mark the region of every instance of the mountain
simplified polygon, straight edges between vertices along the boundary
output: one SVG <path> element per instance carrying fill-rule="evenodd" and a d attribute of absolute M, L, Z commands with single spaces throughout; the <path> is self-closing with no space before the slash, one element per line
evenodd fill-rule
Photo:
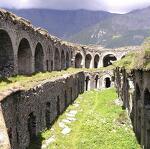
<path fill-rule="evenodd" d="M 91 27 L 89 27 L 74 35 L 68 39 L 72 42 L 80 43 L 85 44 L 93 44 L 102 45 L 108 48 L 114 48 L 123 46 L 127 46 L 140 45 L 143 41 L 145 38 L 150 36 L 150 7 L 142 9 L 136 10 L 135 10 L 129 13 L 120 15 L 115 15 L 104 20 Z"/>
<path fill-rule="evenodd" d="M 115 15 L 108 12 L 103 11 L 99 11 L 79 10 L 60 10 L 40 9 L 10 9 L 9 10 L 17 15 L 25 18 L 31 21 L 35 26 L 39 26 L 48 30 L 50 34 L 57 36 L 64 39 L 67 39 L 74 34 L 75 34 L 86 28 L 94 25 L 102 21 Z"/>

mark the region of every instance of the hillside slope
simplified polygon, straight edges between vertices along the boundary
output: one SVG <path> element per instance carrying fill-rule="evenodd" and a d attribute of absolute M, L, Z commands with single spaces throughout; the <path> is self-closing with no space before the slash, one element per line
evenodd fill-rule
<path fill-rule="evenodd" d="M 121 15 L 117 15 L 107 19 L 91 27 L 87 28 L 76 34 L 71 37 L 70 36 L 70 41 L 85 44 L 100 44 L 106 47 L 113 48 L 117 47 L 126 46 L 140 45 L 146 37 L 150 36 L 150 7 L 147 8 L 133 11 L 127 14 Z"/>
<path fill-rule="evenodd" d="M 8 11 L 10 11 L 31 21 L 33 25 L 39 26 L 48 30 L 50 34 L 57 36 L 64 39 L 68 39 L 68 37 L 79 32 L 85 28 L 92 26 L 112 16 L 115 15 L 108 12 L 102 11 L 98 11 L 80 10 L 59 10 L 41 9 L 22 9 L 18 10 L 12 9 Z"/>

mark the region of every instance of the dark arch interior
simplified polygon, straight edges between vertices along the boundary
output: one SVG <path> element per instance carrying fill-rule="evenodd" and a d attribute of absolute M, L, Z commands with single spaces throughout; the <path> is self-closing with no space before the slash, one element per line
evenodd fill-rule
<path fill-rule="evenodd" d="M 137 105 L 136 107 L 136 136 L 139 143 L 141 142 L 141 110 Z M 138 105 L 138 101 L 141 100 L 141 95 L 140 90 L 138 84 L 136 84 L 136 88 L 135 93 L 136 98 L 135 98 L 137 103 L 135 104 Z"/>
<path fill-rule="evenodd" d="M 77 55 L 76 53 L 75 60 L 75 68 L 82 68 L 82 56 L 79 52 Z"/>
<path fill-rule="evenodd" d="M 38 43 L 35 50 L 35 72 L 39 72 L 44 70 L 44 65 L 43 67 L 44 59 L 44 55 L 42 45 L 39 43 Z"/>
<path fill-rule="evenodd" d="M 89 80 L 90 80 L 89 76 L 87 76 L 85 82 L 86 85 L 85 86 L 86 91 L 90 90 L 89 89 L 88 86 L 89 88 Z"/>
<path fill-rule="evenodd" d="M 98 81 L 99 79 L 98 74 L 95 78 L 95 88 L 98 88 Z"/>
<path fill-rule="evenodd" d="M 14 54 L 11 40 L 7 32 L 3 30 L 0 30 L 0 76 L 11 76 L 9 75 L 13 74 L 14 70 Z"/>
<path fill-rule="evenodd" d="M 99 58 L 100 60 L 99 55 L 96 55 L 94 58 L 94 68 L 98 68 L 99 60 Z"/>
<path fill-rule="evenodd" d="M 67 51 L 66 56 L 66 68 L 69 68 L 69 53 Z"/>
<path fill-rule="evenodd" d="M 112 61 L 116 61 L 118 59 L 114 56 L 115 55 L 110 54 L 106 55 L 103 59 L 103 67 L 108 67 L 106 66 L 112 65 Z"/>
<path fill-rule="evenodd" d="M 61 56 L 61 69 L 64 70 L 66 66 L 65 67 L 66 64 L 65 59 L 65 55 L 63 50 L 62 49 Z"/>
<path fill-rule="evenodd" d="M 46 127 L 49 128 L 50 128 L 51 124 L 51 122 L 50 119 L 51 121 L 50 116 L 50 110 L 51 106 L 50 108 L 51 105 L 49 101 L 48 103 L 47 101 L 46 106 L 45 118 L 46 120 Z"/>
<path fill-rule="evenodd" d="M 106 78 L 105 79 L 105 88 L 109 88 L 111 85 L 111 81 L 109 77 L 108 77 Z"/>
<path fill-rule="evenodd" d="M 89 54 L 87 54 L 85 58 L 85 68 L 90 68 L 92 56 Z"/>
<path fill-rule="evenodd" d="M 148 89 L 146 89 L 144 93 L 144 105 L 150 105 L 150 93 Z"/>
<path fill-rule="evenodd" d="M 30 46 L 28 40 L 24 38 L 24 39 L 21 40 L 18 50 L 18 73 L 21 74 L 31 74 L 32 72 L 31 66 L 32 62 L 32 54 Z"/>
<path fill-rule="evenodd" d="M 30 138 L 30 142 L 34 141 L 36 137 L 36 117 L 33 113 L 33 112 L 29 114 L 28 119 L 28 130 Z"/>
<path fill-rule="evenodd" d="M 58 49 L 56 47 L 55 51 L 54 60 L 55 70 L 60 70 L 60 54 Z"/>

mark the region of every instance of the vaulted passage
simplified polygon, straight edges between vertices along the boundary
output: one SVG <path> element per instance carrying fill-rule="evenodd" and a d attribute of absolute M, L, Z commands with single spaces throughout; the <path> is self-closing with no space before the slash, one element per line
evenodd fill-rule
<path fill-rule="evenodd" d="M 117 59 L 114 55 L 110 54 L 106 55 L 103 59 L 103 67 L 108 67 L 106 66 L 112 65 L 112 62 L 117 60 Z"/>
<path fill-rule="evenodd" d="M 66 52 L 66 68 L 69 68 L 69 54 L 70 53 Z"/>
<path fill-rule="evenodd" d="M 18 73 L 21 74 L 31 74 L 32 72 L 32 54 L 30 46 L 28 40 L 24 38 L 25 39 L 22 39 L 19 45 L 18 52 Z"/>
<path fill-rule="evenodd" d="M 3 30 L 0 30 L 0 77 L 1 75 L 4 76 L 10 76 L 14 71 L 14 54 L 11 40 L 7 32 Z"/>
<path fill-rule="evenodd" d="M 108 77 L 106 78 L 105 79 L 105 88 L 107 88 L 111 87 L 111 81 L 109 77 Z"/>
<path fill-rule="evenodd" d="M 76 53 L 75 60 L 75 68 L 82 68 L 82 62 L 83 58 L 81 54 L 79 52 L 77 55 Z"/>
<path fill-rule="evenodd" d="M 58 49 L 56 47 L 54 57 L 54 62 L 55 70 L 60 70 L 61 66 L 60 65 L 61 60 L 60 62 L 60 54 Z"/>
<path fill-rule="evenodd" d="M 90 54 L 87 54 L 85 58 L 85 68 L 90 68 L 91 67 L 91 63 L 92 57 Z"/>
<path fill-rule="evenodd" d="M 96 56 L 95 54 L 94 61 L 94 68 L 98 68 L 99 66 L 99 58 L 100 60 L 98 53 Z"/>
<path fill-rule="evenodd" d="M 45 117 L 46 123 L 46 127 L 49 128 L 50 128 L 51 123 L 50 119 L 51 121 L 50 116 L 50 107 L 51 109 L 50 105 L 51 106 L 50 102 L 47 102 L 46 105 Z"/>
<path fill-rule="evenodd" d="M 136 111 L 136 129 L 137 139 L 140 144 L 141 140 L 141 110 L 140 106 L 141 98 L 141 94 L 138 84 L 136 84 L 136 88 L 135 93 L 136 99 L 135 97 L 136 101 L 136 105 L 138 106 L 135 107 L 136 109 L 135 113 Z"/>
<path fill-rule="evenodd" d="M 44 70 L 44 65 L 43 67 L 44 63 L 44 55 L 42 45 L 39 43 L 38 43 L 35 50 L 35 72 L 39 72 Z M 48 63 L 47 64 L 48 66 Z"/>
<path fill-rule="evenodd" d="M 61 70 L 64 70 L 66 68 L 65 55 L 63 50 L 62 49 L 61 56 Z"/>
<path fill-rule="evenodd" d="M 28 119 L 28 130 L 30 138 L 30 142 L 34 141 L 36 137 L 36 117 L 33 113 L 33 112 L 29 114 Z"/>

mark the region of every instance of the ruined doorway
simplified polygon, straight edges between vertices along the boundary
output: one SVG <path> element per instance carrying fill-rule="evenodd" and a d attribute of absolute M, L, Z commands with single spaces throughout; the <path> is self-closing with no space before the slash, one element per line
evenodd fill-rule
<path fill-rule="evenodd" d="M 96 56 L 95 54 L 94 61 L 94 68 L 98 68 L 99 66 L 99 58 L 100 60 L 98 53 Z"/>
<path fill-rule="evenodd" d="M 7 32 L 3 30 L 0 30 L 0 75 L 5 76 L 9 76 L 13 74 L 14 70 L 14 53 L 12 44 L 11 39 Z"/>
<path fill-rule="evenodd" d="M 43 67 L 44 63 L 43 65 L 44 61 L 44 55 L 42 45 L 39 43 L 38 43 L 35 50 L 35 72 L 39 72 L 44 70 L 44 65 Z"/>
<path fill-rule="evenodd" d="M 60 54 L 58 48 L 55 49 L 54 62 L 55 70 L 57 71 L 61 69 L 61 68 L 60 61 L 61 63 L 60 58 Z"/>
<path fill-rule="evenodd" d="M 105 88 L 107 88 L 111 87 L 111 81 L 109 77 L 108 77 L 106 78 L 105 79 Z"/>
<path fill-rule="evenodd" d="M 82 68 L 82 56 L 79 52 L 77 55 L 76 53 L 75 60 L 75 68 Z"/>
<path fill-rule="evenodd" d="M 92 57 L 90 54 L 87 54 L 85 58 L 85 68 L 90 68 L 91 67 L 91 63 Z"/>
<path fill-rule="evenodd" d="M 32 73 L 32 54 L 31 49 L 29 43 L 27 39 L 23 38 L 20 43 L 19 45 L 18 52 L 18 73 L 20 74 L 27 75 Z"/>
<path fill-rule="evenodd" d="M 66 68 L 65 55 L 63 50 L 62 49 L 61 56 L 61 70 L 64 70 Z"/>
<path fill-rule="evenodd" d="M 66 56 L 66 69 L 69 68 L 69 53 L 67 51 Z"/>

